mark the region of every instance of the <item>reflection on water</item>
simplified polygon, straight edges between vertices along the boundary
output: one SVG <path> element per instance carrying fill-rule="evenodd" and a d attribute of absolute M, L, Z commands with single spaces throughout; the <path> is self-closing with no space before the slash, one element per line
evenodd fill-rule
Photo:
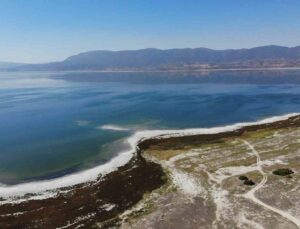
<path fill-rule="evenodd" d="M 138 72 L 125 72 L 121 73 L 105 72 L 97 72 L 63 73 L 54 77 L 72 81 L 89 82 L 120 82 L 135 83 L 168 84 L 179 84 L 202 83 L 213 83 L 236 84 L 300 84 L 300 70 L 262 70 L 258 71 L 250 70 L 243 70 L 235 71 L 230 70 L 226 71 L 182 72 L 148 72 L 144 73 Z"/>

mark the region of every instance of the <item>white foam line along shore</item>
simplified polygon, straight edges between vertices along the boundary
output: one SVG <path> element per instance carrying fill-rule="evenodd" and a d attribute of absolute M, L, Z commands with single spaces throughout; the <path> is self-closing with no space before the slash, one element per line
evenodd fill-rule
<path fill-rule="evenodd" d="M 127 131 L 131 130 L 127 128 L 114 125 L 104 125 L 97 128 L 105 130 L 120 131 Z"/>
<path fill-rule="evenodd" d="M 121 152 L 114 158 L 107 163 L 87 170 L 57 178 L 49 180 L 31 182 L 13 185 L 0 185 L 0 197 L 7 199 L 14 197 L 20 197 L 27 193 L 41 194 L 40 197 L 35 196 L 34 198 L 46 198 L 49 196 L 44 194 L 47 191 L 54 191 L 56 189 L 75 185 L 91 181 L 96 180 L 99 175 L 104 175 L 113 171 L 125 164 L 131 159 L 136 152 L 136 147 L 139 141 L 143 139 L 156 138 L 160 139 L 178 136 L 186 136 L 202 134 L 212 134 L 236 130 L 246 126 L 260 124 L 271 123 L 273 122 L 287 119 L 293 116 L 299 115 L 300 113 L 292 113 L 284 115 L 272 117 L 255 122 L 241 123 L 221 127 L 205 128 L 198 128 L 179 130 L 152 130 L 138 131 L 126 140 L 130 146 L 130 150 Z M 53 195 L 53 192 L 52 192 L 48 195 Z"/>
<path fill-rule="evenodd" d="M 267 209 L 272 211 L 278 214 L 283 217 L 292 222 L 299 228 L 300 228 L 300 220 L 286 212 L 272 206 L 268 205 L 257 198 L 255 196 L 255 192 L 263 187 L 267 181 L 267 175 L 263 170 L 261 166 L 261 160 L 259 154 L 255 149 L 248 141 L 244 140 L 243 139 L 244 144 L 248 146 L 255 155 L 257 159 L 257 169 L 261 174 L 263 177 L 263 178 L 259 184 L 245 194 L 244 193 L 244 197 L 245 197 L 262 206 Z"/>

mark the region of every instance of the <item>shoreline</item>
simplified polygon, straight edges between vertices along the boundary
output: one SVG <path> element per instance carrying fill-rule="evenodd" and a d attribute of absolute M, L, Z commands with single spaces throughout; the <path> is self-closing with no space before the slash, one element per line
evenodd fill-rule
<path fill-rule="evenodd" d="M 154 144 L 158 142 L 169 142 L 173 139 L 181 138 L 181 141 L 184 142 L 192 138 L 198 138 L 198 135 L 210 135 L 221 134 L 221 135 L 244 128 L 250 128 L 254 126 L 287 120 L 291 117 L 300 115 L 300 113 L 292 113 L 283 115 L 271 117 L 254 122 L 247 122 L 218 127 L 206 128 L 195 128 L 179 130 L 152 130 L 138 131 L 125 140 L 128 142 L 130 149 L 126 151 L 121 152 L 115 157 L 108 162 L 90 169 L 85 170 L 72 174 L 53 179 L 47 180 L 29 182 L 13 185 L 0 184 L 0 198 L 7 199 L 8 202 L 17 197 L 19 202 L 21 197 L 29 193 L 34 194 L 35 198 L 40 199 L 48 198 L 50 196 L 54 196 L 57 189 L 61 189 L 96 181 L 100 176 L 102 177 L 116 171 L 121 167 L 124 166 L 137 156 L 140 149 L 145 147 L 150 144 Z"/>
<path fill-rule="evenodd" d="M 270 128 L 275 129 L 294 127 L 300 127 L 300 113 L 287 114 L 289 115 L 278 116 L 251 123 L 240 123 L 228 126 L 222 127 L 195 129 L 190 129 L 183 131 L 145 131 L 154 135 L 152 137 L 142 138 L 137 142 L 136 152 L 132 158 L 125 164 L 117 168 L 116 170 L 106 174 L 94 181 L 63 188 L 57 190 L 58 194 L 45 199 L 39 199 L 34 196 L 35 200 L 29 198 L 24 201 L 17 203 L 2 202 L 0 206 L 0 226 L 7 228 L 11 228 L 28 226 L 35 226 L 34 222 L 43 219 L 39 226 L 45 228 L 49 228 L 71 226 L 77 226 L 82 223 L 88 227 L 101 222 L 101 228 L 107 228 L 121 224 L 120 215 L 143 199 L 145 194 L 150 193 L 154 190 L 163 186 L 167 181 L 166 175 L 160 165 L 148 160 L 143 157 L 143 152 L 153 145 L 161 150 L 170 146 L 175 147 L 181 147 L 188 144 L 199 144 L 213 142 L 226 137 L 240 136 L 247 132 Z M 83 219 L 79 222 L 75 221 L 79 217 Z M 86 215 L 86 219 L 81 217 Z"/>
<path fill-rule="evenodd" d="M 10 71 L 0 70 L 0 73 L 42 73 L 46 74 L 67 73 L 118 73 L 174 73 L 179 72 L 177 73 L 192 72 L 208 72 L 229 71 L 269 71 L 288 70 L 286 71 L 293 70 L 300 70 L 300 66 L 296 67 L 266 67 L 258 68 L 260 67 L 246 68 L 209 68 L 197 69 L 191 70 L 193 69 L 171 70 L 173 69 L 165 70 L 67 70 L 47 71 L 43 70 L 29 71 Z"/>

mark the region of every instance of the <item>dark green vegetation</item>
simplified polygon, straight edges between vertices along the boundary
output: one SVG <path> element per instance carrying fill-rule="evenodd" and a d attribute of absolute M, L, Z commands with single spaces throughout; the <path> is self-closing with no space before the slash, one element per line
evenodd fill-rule
<path fill-rule="evenodd" d="M 281 169 L 274 170 L 272 173 L 275 175 L 282 176 L 286 176 L 290 175 L 294 173 L 291 169 L 287 168 L 279 168 Z"/>
<path fill-rule="evenodd" d="M 249 180 L 247 176 L 241 175 L 240 177 L 239 175 L 239 180 L 240 180 L 244 181 Z"/>
<path fill-rule="evenodd" d="M 266 129 L 270 128 L 275 129 L 286 128 L 295 126 L 300 128 L 300 119 L 298 115 L 297 116 L 288 118 L 288 119 L 271 123 L 251 125 L 252 126 L 246 126 L 240 129 L 234 131 L 224 132 L 213 134 L 190 135 L 184 136 L 177 136 L 170 138 L 166 138 L 158 139 L 160 138 L 146 139 L 139 143 L 139 147 L 143 149 L 148 149 L 151 145 L 155 145 L 158 148 L 163 150 L 166 149 L 183 149 L 187 144 L 190 146 L 195 147 L 203 145 L 205 143 L 221 143 L 223 138 L 241 136 L 246 133 L 252 131 L 256 131 L 262 129 Z"/>
<path fill-rule="evenodd" d="M 244 186 L 245 185 L 249 185 L 250 186 L 255 185 L 255 182 L 247 177 L 248 176 L 242 175 L 240 177 L 239 175 L 239 180 L 243 181 Z"/>
<path fill-rule="evenodd" d="M 255 185 L 255 182 L 251 180 L 246 180 L 242 183 L 244 183 L 244 185 L 249 185 L 250 186 Z"/>

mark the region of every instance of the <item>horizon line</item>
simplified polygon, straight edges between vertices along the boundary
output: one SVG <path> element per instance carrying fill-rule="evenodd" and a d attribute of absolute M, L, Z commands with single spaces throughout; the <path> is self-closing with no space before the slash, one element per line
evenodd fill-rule
<path fill-rule="evenodd" d="M 27 65 L 55 63 L 56 62 L 60 62 L 64 61 L 70 57 L 85 53 L 101 51 L 104 52 L 122 52 L 131 51 L 152 50 L 158 50 L 162 51 L 175 50 L 183 50 L 190 49 L 188 50 L 203 49 L 215 51 L 244 50 L 248 50 L 257 48 L 268 47 L 274 47 L 291 48 L 295 48 L 300 47 L 300 44 L 295 46 L 289 46 L 273 44 L 268 44 L 270 45 L 264 45 L 254 46 L 246 48 L 231 48 L 217 49 L 213 48 L 201 47 L 202 46 L 191 48 L 193 47 L 179 48 L 175 48 L 177 47 L 171 48 L 165 48 L 167 49 L 161 48 L 149 47 L 137 49 L 122 49 L 118 50 L 106 49 L 96 49 L 83 51 L 73 54 L 70 55 L 61 60 L 56 60 L 44 62 L 34 62 L 28 63 L 30 62 L 14 61 L 0 60 L 0 65 L 1 63 L 8 64 L 22 64 Z"/>

